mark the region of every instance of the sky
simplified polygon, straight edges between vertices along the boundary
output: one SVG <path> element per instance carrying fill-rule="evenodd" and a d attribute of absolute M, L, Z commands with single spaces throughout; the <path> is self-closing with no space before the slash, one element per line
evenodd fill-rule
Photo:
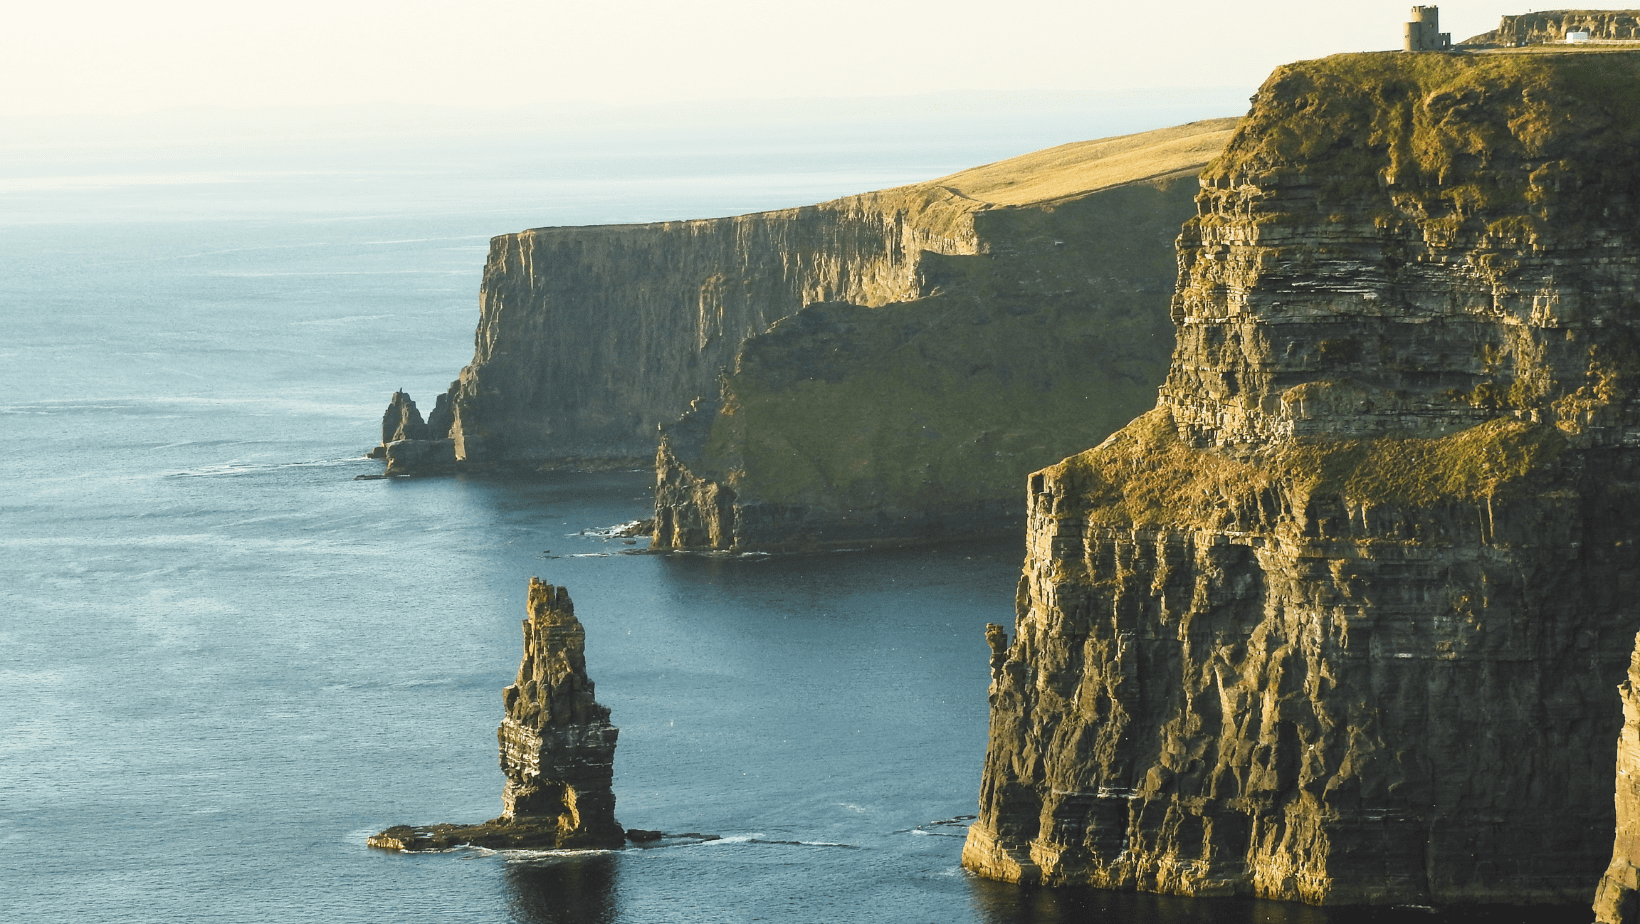
<path fill-rule="evenodd" d="M 86 0 L 75 4 L 10 4 L 0 36 L 0 117 L 141 113 L 179 108 L 408 104 L 493 109 L 566 101 L 626 104 L 708 99 L 883 96 L 954 91 L 1103 91 L 1148 87 L 1256 87 L 1276 64 L 1340 52 L 1397 49 L 1410 4 L 1403 2 L 1160 0 L 1132 4 L 1061 0 L 586 0 L 283 0 L 275 5 L 192 0 Z M 1527 11 L 1468 1 L 1441 5 L 1442 28 L 1458 40 L 1495 27 L 1501 14 Z"/>

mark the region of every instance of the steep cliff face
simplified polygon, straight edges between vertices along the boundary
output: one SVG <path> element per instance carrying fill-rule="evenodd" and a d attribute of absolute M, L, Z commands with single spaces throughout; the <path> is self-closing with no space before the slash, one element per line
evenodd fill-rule
<path fill-rule="evenodd" d="M 1498 29 L 1469 39 L 1465 44 L 1499 44 L 1507 46 L 1564 43 L 1568 31 L 1588 31 L 1592 39 L 1612 41 L 1640 41 L 1640 10 L 1555 10 L 1503 16 Z"/>
<path fill-rule="evenodd" d="M 745 343 L 714 398 L 668 429 L 657 464 L 656 548 L 776 549 L 864 543 L 904 543 L 1018 529 L 1017 483 L 1029 471 L 1101 439 L 1151 405 L 1173 344 L 1166 308 L 1176 271 L 1172 245 L 1179 223 L 1192 212 L 1196 173 L 1227 139 L 1235 120 L 1220 120 L 1057 149 L 947 177 L 937 184 L 972 204 L 968 219 L 979 253 L 922 256 L 920 297 L 872 309 L 838 303 L 812 305 Z"/>
<path fill-rule="evenodd" d="M 461 460 L 591 465 L 652 459 L 658 424 L 673 421 L 695 398 L 715 394 L 718 374 L 732 363 L 743 340 L 814 302 L 842 301 L 872 307 L 918 298 L 938 288 L 943 257 L 980 255 L 1011 246 L 976 229 L 974 216 L 1007 196 L 976 199 L 965 189 L 940 180 L 793 209 L 727 218 L 639 225 L 538 229 L 494 238 L 485 271 L 474 359 L 452 388 L 453 436 Z M 1044 198 L 1087 190 L 1087 186 L 1055 189 L 1076 171 L 1046 171 L 1038 178 L 1009 177 L 1019 194 Z M 1145 158 L 1113 138 L 1110 162 L 1138 167 Z M 1190 132 L 1165 142 L 1181 149 L 1199 147 L 1202 140 Z"/>
<path fill-rule="evenodd" d="M 1348 55 L 1279 68 L 1221 158 L 1202 174 L 1199 213 L 1179 238 L 1178 343 L 1158 407 L 1099 446 L 1030 477 L 1028 543 L 1013 640 L 993 658 L 991 740 L 964 865 L 991 877 L 1194 894 L 1249 894 L 1310 902 L 1587 901 L 1610 855 L 1601 835 L 1613 822 L 1611 749 L 1620 721 L 1615 695 L 1639 619 L 1640 479 L 1635 328 L 1640 322 L 1639 56 L 1572 54 Z"/>
<path fill-rule="evenodd" d="M 624 846 L 625 834 L 614 818 L 613 763 L 618 731 L 609 721 L 609 709 L 595 702 L 594 685 L 585 670 L 585 633 L 566 590 L 531 578 L 528 599 L 529 618 L 523 622 L 524 650 L 516 682 L 503 690 L 504 718 L 498 732 L 501 766 L 506 776 L 502 816 L 479 825 L 394 826 L 369 839 L 370 846 L 401 850 L 441 849 L 466 844 L 495 848 L 612 849 Z"/>
<path fill-rule="evenodd" d="M 651 459 L 659 423 L 677 417 L 694 398 L 708 392 L 743 340 L 810 302 L 841 299 L 874 306 L 917 294 L 924 253 L 973 253 L 977 247 L 966 202 L 938 186 L 920 186 L 853 197 L 808 207 L 729 218 L 636 225 L 538 229 L 494 238 L 485 270 L 474 358 L 453 389 L 457 450 L 462 459 L 569 463 Z"/>
<path fill-rule="evenodd" d="M 1611 861 L 1596 891 L 1594 907 L 1598 924 L 1632 924 L 1640 920 L 1640 638 L 1637 639 L 1627 678 L 1621 689 L 1623 724 L 1617 748 L 1615 803 L 1617 821 Z"/>

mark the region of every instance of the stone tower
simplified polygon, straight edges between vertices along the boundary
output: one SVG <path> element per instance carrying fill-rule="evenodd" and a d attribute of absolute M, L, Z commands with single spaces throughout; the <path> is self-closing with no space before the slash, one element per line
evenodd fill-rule
<path fill-rule="evenodd" d="M 1451 47 L 1450 33 L 1439 33 L 1438 6 L 1416 6 L 1411 8 L 1410 20 L 1404 25 L 1404 50 L 1410 52 L 1444 50 Z"/>

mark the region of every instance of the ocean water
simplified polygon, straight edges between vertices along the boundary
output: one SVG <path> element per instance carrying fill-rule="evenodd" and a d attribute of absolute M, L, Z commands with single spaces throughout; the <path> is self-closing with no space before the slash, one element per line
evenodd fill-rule
<path fill-rule="evenodd" d="M 897 922 L 1267 922 L 1587 920 L 1587 910 L 1448 912 L 1410 908 L 1331 912 L 1291 905 L 1026 888 L 974 879 L 958 868 L 963 827 L 975 808 L 986 730 L 987 622 L 1009 623 L 1022 550 L 1016 542 L 806 556 L 661 556 L 595 531 L 646 515 L 650 477 L 642 472 L 356 482 L 392 389 L 430 400 L 470 356 L 480 271 L 489 235 L 533 226 L 704 216 L 791 205 L 936 175 L 1029 147 L 878 146 L 857 138 L 719 150 L 580 149 L 475 165 L 449 156 L 292 169 L 155 155 L 134 168 L 115 157 L 17 160 L 0 180 L 0 635 L 0 907 L 15 921 Z M 392 854 L 365 848 L 364 837 L 391 824 L 482 821 L 501 809 L 494 729 L 519 656 L 524 594 L 531 574 L 569 588 L 588 633 L 588 668 L 621 730 L 615 785 L 623 825 L 721 835 L 719 841 L 613 852 Z"/>

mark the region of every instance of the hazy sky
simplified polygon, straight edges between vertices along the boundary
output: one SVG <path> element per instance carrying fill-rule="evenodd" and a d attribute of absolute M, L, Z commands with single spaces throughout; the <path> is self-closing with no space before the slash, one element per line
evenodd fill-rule
<path fill-rule="evenodd" d="M 909 94 L 945 90 L 1100 89 L 1164 86 L 1254 86 L 1278 63 L 1339 52 L 1396 48 L 1410 3 L 1162 0 L 1127 4 L 1062 0 L 585 0 L 285 0 L 270 4 L 161 0 L 49 4 L 36 2 L 10 4 L 0 39 L 0 115 L 129 113 L 183 106 L 297 106 L 386 102 L 488 107 L 571 99 L 625 102 L 662 99 Z M 1442 5 L 1442 27 L 1459 39 L 1493 28 L 1501 14 L 1526 11 L 1468 1 Z"/>

